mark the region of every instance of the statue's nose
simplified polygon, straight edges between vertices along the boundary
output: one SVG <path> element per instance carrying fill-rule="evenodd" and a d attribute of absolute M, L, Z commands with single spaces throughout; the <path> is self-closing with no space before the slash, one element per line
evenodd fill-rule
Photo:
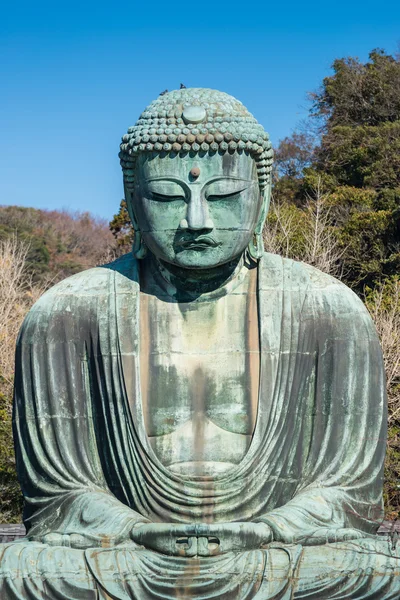
<path fill-rule="evenodd" d="M 180 229 L 189 229 L 197 231 L 200 230 L 211 230 L 214 228 L 214 224 L 209 215 L 207 201 L 196 195 L 191 198 L 188 203 L 186 218 L 181 220 L 180 225 Z"/>

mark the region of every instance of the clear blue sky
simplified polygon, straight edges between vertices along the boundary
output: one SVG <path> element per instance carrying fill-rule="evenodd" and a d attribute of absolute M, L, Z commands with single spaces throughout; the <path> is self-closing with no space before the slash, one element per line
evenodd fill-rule
<path fill-rule="evenodd" d="M 396 52 L 400 38 L 400 1 L 345 0 L 310 2 L 224 2 L 167 0 L 163 2 L 133 0 L 48 2 L 3 0 L 0 5 L 0 204 L 13 204 L 53 209 L 89 210 L 108 219 L 117 211 L 122 194 L 122 179 L 117 154 L 121 135 L 134 123 L 144 107 L 164 89 L 176 89 L 182 81 L 186 86 L 217 88 L 237 96 L 268 130 L 274 143 L 291 132 L 306 113 L 306 92 L 317 88 L 335 58 L 351 55 L 366 59 L 371 48 L 382 47 L 391 53 Z"/>

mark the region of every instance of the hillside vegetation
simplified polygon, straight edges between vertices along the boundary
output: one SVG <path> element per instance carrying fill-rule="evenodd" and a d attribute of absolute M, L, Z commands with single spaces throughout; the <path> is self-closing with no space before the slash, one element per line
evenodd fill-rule
<path fill-rule="evenodd" d="M 109 229 L 108 221 L 94 217 L 87 212 L 79 213 L 70 213 L 66 211 L 50 211 L 14 206 L 0 206 L 0 240 L 4 240 L 14 236 L 27 248 L 26 265 L 35 282 L 56 282 L 70 275 L 97 264 L 105 262 L 114 256 L 116 247 L 115 240 Z"/>

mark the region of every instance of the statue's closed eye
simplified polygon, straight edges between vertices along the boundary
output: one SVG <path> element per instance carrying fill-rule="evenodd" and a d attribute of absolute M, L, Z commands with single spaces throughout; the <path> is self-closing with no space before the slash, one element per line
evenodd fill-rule
<path fill-rule="evenodd" d="M 153 200 L 163 202 L 171 202 L 177 200 L 181 201 L 185 201 L 185 192 L 182 186 L 172 181 L 163 180 L 163 181 L 150 181 L 146 187 L 146 197 Z"/>
<path fill-rule="evenodd" d="M 218 179 L 220 180 L 212 181 L 206 186 L 205 193 L 207 200 L 211 202 L 221 200 L 231 201 L 239 199 L 241 193 L 254 183 L 253 182 L 228 179 Z"/>
<path fill-rule="evenodd" d="M 233 200 L 237 200 L 240 196 L 240 191 L 236 191 L 236 192 L 225 194 L 211 194 L 207 196 L 207 201 L 211 202 L 221 200 L 229 200 L 229 201 Z"/>
<path fill-rule="evenodd" d="M 183 194 L 179 195 L 178 194 L 172 195 L 161 194 L 157 192 L 150 192 L 149 197 L 154 200 L 162 202 L 169 202 L 178 200 L 183 201 L 185 200 L 185 196 Z"/>

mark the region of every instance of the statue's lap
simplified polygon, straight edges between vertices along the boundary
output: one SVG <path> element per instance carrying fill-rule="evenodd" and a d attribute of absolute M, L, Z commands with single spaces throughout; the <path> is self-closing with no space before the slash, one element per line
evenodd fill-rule
<path fill-rule="evenodd" d="M 1 549 L 0 596 L 2 600 L 47 599 L 90 600 L 100 598 L 117 598 L 123 600 L 138 598 L 173 598 L 255 598 L 260 600 L 302 598 L 321 600 L 332 598 L 369 598 L 386 600 L 400 597 L 400 561 L 398 549 L 394 549 L 390 538 L 380 537 L 316 546 L 272 546 L 268 549 L 224 554 L 216 557 L 191 559 L 167 556 L 136 547 L 131 544 L 110 548 L 81 550 L 24 541 L 3 545 Z"/>

